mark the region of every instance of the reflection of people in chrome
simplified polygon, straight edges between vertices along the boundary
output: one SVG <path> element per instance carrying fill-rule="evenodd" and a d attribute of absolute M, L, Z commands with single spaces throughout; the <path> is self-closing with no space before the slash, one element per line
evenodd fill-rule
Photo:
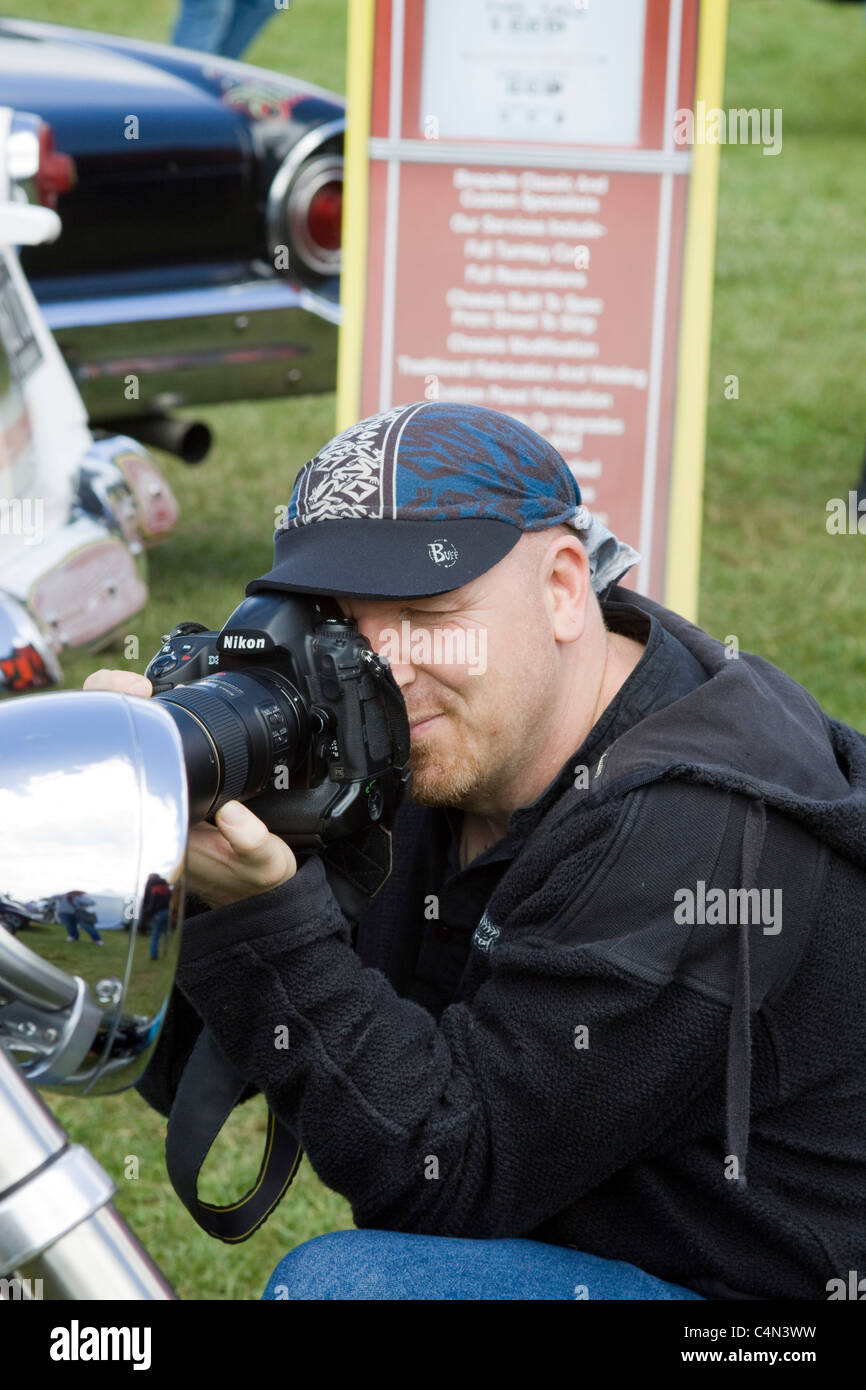
<path fill-rule="evenodd" d="M 168 920 L 171 889 L 167 881 L 158 875 L 152 873 L 147 882 L 142 910 L 143 921 L 150 921 L 150 957 L 153 961 L 158 958 L 160 936 L 164 934 L 167 942 L 168 938 Z"/>
<path fill-rule="evenodd" d="M 95 901 L 81 890 L 71 890 L 58 898 L 57 918 L 67 929 L 67 941 L 76 941 L 80 940 L 78 930 L 79 926 L 88 934 L 95 945 L 103 946 L 104 942 L 96 929 L 97 916 L 95 910 Z"/>

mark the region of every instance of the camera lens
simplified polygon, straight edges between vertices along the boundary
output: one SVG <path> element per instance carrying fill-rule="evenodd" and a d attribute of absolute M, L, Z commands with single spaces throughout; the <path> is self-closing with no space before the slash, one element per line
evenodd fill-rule
<path fill-rule="evenodd" d="M 290 771 L 303 760 L 308 746 L 309 722 L 306 707 L 296 688 L 274 673 L 217 672 L 201 680 L 158 694 L 155 698 L 164 701 L 181 735 L 190 796 L 190 819 L 194 822 L 205 819 L 228 800 L 247 800 L 272 787 L 279 771 Z"/>

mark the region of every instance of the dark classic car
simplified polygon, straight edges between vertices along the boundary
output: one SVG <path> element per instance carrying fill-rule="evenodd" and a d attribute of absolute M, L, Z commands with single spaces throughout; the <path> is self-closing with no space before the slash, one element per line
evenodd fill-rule
<path fill-rule="evenodd" d="M 309 84 L 207 55 L 46 24 L 0 19 L 0 696 L 43 689 L 63 679 L 58 659 L 65 651 L 98 650 L 146 603 L 147 550 L 169 535 L 179 512 L 168 481 L 145 445 L 156 444 L 196 463 L 206 454 L 211 436 L 202 422 L 171 418 L 174 406 L 332 389 L 336 375 L 344 109 L 340 99 Z M 9 926 L 22 914 L 7 902 L 0 917 Z"/>
<path fill-rule="evenodd" d="M 196 458 L 203 442 L 166 415 L 176 405 L 330 390 L 335 380 L 339 274 L 344 105 L 340 97 L 301 81 L 210 55 L 54 25 L 4 19 L 0 21 L 0 85 L 4 105 L 42 117 L 45 157 L 39 196 L 58 208 L 63 233 L 56 241 L 22 249 L 22 267 L 81 393 L 92 425 L 107 426 Z M 53 145 L 74 160 L 74 171 L 50 154 Z"/>

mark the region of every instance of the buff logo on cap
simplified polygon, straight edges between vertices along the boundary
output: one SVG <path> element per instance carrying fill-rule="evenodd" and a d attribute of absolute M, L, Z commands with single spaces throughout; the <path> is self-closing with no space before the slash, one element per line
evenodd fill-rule
<path fill-rule="evenodd" d="M 458 549 L 445 539 L 429 542 L 427 548 L 430 559 L 436 564 L 448 568 L 454 565 L 458 558 Z"/>

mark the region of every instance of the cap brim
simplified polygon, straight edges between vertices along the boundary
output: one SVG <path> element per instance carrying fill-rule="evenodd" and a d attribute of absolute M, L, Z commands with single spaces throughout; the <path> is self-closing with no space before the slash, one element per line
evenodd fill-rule
<path fill-rule="evenodd" d="M 431 596 L 457 589 L 489 570 L 509 553 L 523 533 L 519 528 L 503 520 L 471 517 L 445 521 L 426 521 L 356 518 L 317 521 L 275 534 L 275 566 L 266 574 L 250 582 L 245 589 L 247 596 L 269 588 L 292 592 L 364 598 L 401 598 Z"/>

